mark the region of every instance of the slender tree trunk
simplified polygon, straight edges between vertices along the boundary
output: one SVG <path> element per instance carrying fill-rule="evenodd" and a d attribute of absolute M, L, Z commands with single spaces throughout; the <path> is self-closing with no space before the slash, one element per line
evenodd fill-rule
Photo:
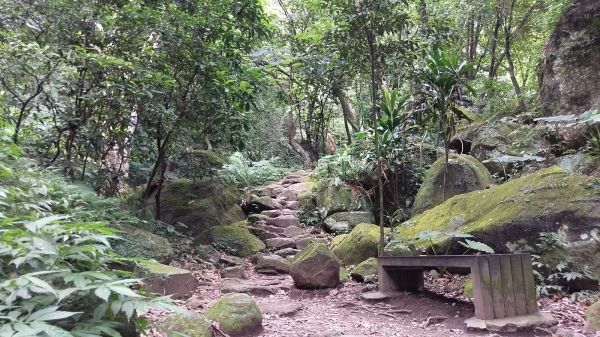
<path fill-rule="evenodd" d="M 351 126 L 354 132 L 360 131 L 357 124 L 354 110 L 347 96 L 343 90 L 337 87 L 332 88 L 332 92 L 336 97 L 340 103 L 345 121 Z"/>
<path fill-rule="evenodd" d="M 512 24 L 515 1 L 517 0 L 512 0 L 511 3 L 508 16 L 505 16 L 504 32 L 505 38 L 505 52 L 504 54 L 506 57 L 508 65 L 508 72 L 515 91 L 518 101 L 518 108 L 519 112 L 523 112 L 527 110 L 527 107 L 519 84 L 515 74 L 515 69 L 511 51 Z"/>
<path fill-rule="evenodd" d="M 488 74 L 488 78 L 491 79 L 495 78 L 497 73 L 497 50 L 499 35 L 499 31 L 501 24 L 501 16 L 499 8 L 496 8 L 496 20 L 494 26 L 493 32 L 491 38 L 490 57 L 491 57 L 489 69 Z"/>

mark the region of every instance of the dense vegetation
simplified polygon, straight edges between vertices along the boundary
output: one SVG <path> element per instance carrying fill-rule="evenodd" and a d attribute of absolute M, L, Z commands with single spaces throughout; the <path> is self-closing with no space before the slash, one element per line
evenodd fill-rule
<path fill-rule="evenodd" d="M 233 185 L 249 199 L 252 188 L 301 168 L 312 170 L 312 177 L 323 185 L 346 185 L 371 200 L 378 225 L 397 227 L 409 218 L 425 173 L 438 157 L 444 159 L 442 199 L 446 201 L 446 179 L 454 179 L 448 168 L 453 152 L 466 153 L 462 136 L 474 127 L 493 125 L 508 118 L 524 125 L 549 113 L 542 109 L 537 78 L 546 45 L 569 1 L 509 0 L 416 0 L 280 0 L 276 1 L 244 0 L 126 0 L 92 1 L 62 0 L 25 1 L 0 0 L 0 301 L 0 336 L 117 336 L 120 324 L 153 306 L 172 308 L 168 299 L 149 296 L 128 268 L 137 261 L 112 251 L 124 224 L 164 234 L 178 232 L 163 221 L 162 193 L 172 180 L 189 180 L 194 185 L 214 183 Z M 520 148 L 540 138 L 551 142 L 539 161 L 582 150 L 596 157 L 600 151 L 600 132 L 591 130 L 576 146 L 557 140 L 556 130 L 528 130 L 510 145 Z M 552 261 L 537 260 L 539 282 L 546 293 L 559 289 L 560 279 L 589 278 L 585 271 L 567 269 L 573 262 L 563 258 Z M 566 250 L 562 238 L 543 233 L 536 251 Z M 523 173 L 524 165 L 520 164 L 492 172 L 499 184 Z M 470 240 L 461 242 L 465 248 L 490 252 L 489 246 Z M 94 312 L 84 312 L 76 303 L 96 303 Z M 329 214 L 306 213 L 316 224 Z M 426 232 L 416 238 L 430 242 L 438 233 Z M 380 251 L 389 239 L 380 231 Z M 598 120 L 597 112 L 591 111 L 587 120 Z"/>

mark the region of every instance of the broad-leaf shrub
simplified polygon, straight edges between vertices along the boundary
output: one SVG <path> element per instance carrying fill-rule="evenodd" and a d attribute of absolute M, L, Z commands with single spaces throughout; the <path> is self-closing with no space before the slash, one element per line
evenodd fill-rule
<path fill-rule="evenodd" d="M 253 186 L 258 186 L 268 181 L 283 177 L 289 169 L 282 167 L 279 163 L 278 158 L 274 158 L 267 160 L 262 160 L 254 162 L 250 161 L 241 152 L 235 152 L 228 158 L 227 162 L 220 171 L 219 175 L 221 179 L 236 186 L 242 190 L 247 189 Z"/>
<path fill-rule="evenodd" d="M 124 260 L 112 252 L 109 240 L 117 239 L 118 231 L 106 225 L 106 221 L 134 220 L 125 216 L 115 215 L 120 213 L 113 201 L 96 197 L 91 193 L 68 184 L 61 178 L 49 172 L 43 174 L 31 164 L 19 157 L 19 150 L 6 135 L 11 132 L 0 125 L 0 337 L 32 336 L 120 336 L 119 330 L 133 321 L 144 324 L 134 313 L 142 313 L 152 307 L 175 309 L 166 298 L 151 298 L 138 289 L 141 280 L 130 278 L 130 274 L 113 268 Z M 109 215 L 105 209 L 115 213 Z"/>

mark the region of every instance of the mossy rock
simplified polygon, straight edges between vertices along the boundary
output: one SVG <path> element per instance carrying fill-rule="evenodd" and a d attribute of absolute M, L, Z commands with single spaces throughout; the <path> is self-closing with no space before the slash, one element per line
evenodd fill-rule
<path fill-rule="evenodd" d="M 194 242 L 204 244 L 211 244 L 214 248 L 225 251 L 227 253 L 232 255 L 244 257 L 253 255 L 266 248 L 264 243 L 250 232 L 247 228 L 238 226 L 229 225 L 227 226 L 212 227 L 200 233 Z"/>
<path fill-rule="evenodd" d="M 456 196 L 396 227 L 394 235 L 397 240 L 411 241 L 420 233 L 426 231 L 439 231 L 443 233 L 453 233 L 458 232 L 474 235 L 475 239 L 491 246 L 498 253 L 507 252 L 506 243 L 527 239 L 530 246 L 534 246 L 541 232 L 559 232 L 568 243 L 568 251 L 575 265 L 590 267 L 595 278 L 600 280 L 600 260 L 590 257 L 600 253 L 600 245 L 595 239 L 600 228 L 600 178 L 572 175 L 558 167 L 551 167 L 488 189 Z M 438 251 L 442 251 L 448 244 L 447 239 L 443 237 L 434 240 Z M 416 244 L 429 248 L 429 244 L 423 241 Z"/>
<path fill-rule="evenodd" d="M 313 210 L 317 210 L 323 218 L 335 213 L 341 212 L 362 211 L 371 211 L 372 205 L 368 198 L 352 188 L 348 185 L 342 182 L 336 182 L 329 180 L 325 180 L 312 183 L 312 190 L 299 196 L 300 206 L 304 213 Z"/>
<path fill-rule="evenodd" d="M 426 173 L 425 178 L 416 196 L 412 211 L 413 214 L 419 214 L 440 204 L 444 201 L 456 195 L 484 189 L 494 184 L 494 180 L 486 168 L 476 159 L 468 155 L 452 155 L 449 159 L 447 170 L 446 169 L 445 157 L 439 158 Z M 446 183 L 444 188 L 444 174 Z"/>
<path fill-rule="evenodd" d="M 334 254 L 337 256 L 344 265 L 355 265 L 360 263 L 371 257 L 376 257 L 378 254 L 380 231 L 379 226 L 372 224 L 359 224 L 332 249 Z"/>
<path fill-rule="evenodd" d="M 340 244 L 348 235 L 349 234 L 339 234 L 341 235 L 336 235 L 336 236 L 332 238 L 330 245 L 331 250 L 332 249 Z"/>
<path fill-rule="evenodd" d="M 399 240 L 391 240 L 384 248 L 384 256 L 411 256 L 416 255 L 414 245 L 408 244 L 403 241 Z"/>
<path fill-rule="evenodd" d="M 340 266 L 340 272 L 339 276 L 340 280 L 340 283 L 345 283 L 349 281 L 350 279 L 350 274 L 348 270 L 343 266 Z"/>
<path fill-rule="evenodd" d="M 465 283 L 463 287 L 463 295 L 469 298 L 473 298 L 473 284 L 471 279 L 468 279 Z"/>
<path fill-rule="evenodd" d="M 247 336 L 260 331 L 262 327 L 262 314 L 259 308 L 253 299 L 249 295 L 240 293 L 232 293 L 223 296 L 207 310 L 206 317 L 210 320 L 219 322 L 220 329 L 224 332 L 232 336 Z"/>
<path fill-rule="evenodd" d="M 579 154 L 568 155 L 554 159 L 556 165 L 574 174 L 578 174 L 583 175 L 600 177 L 600 156 L 596 156 L 584 153 L 577 153 Z"/>
<path fill-rule="evenodd" d="M 139 277 L 143 278 L 146 288 L 161 295 L 172 295 L 173 298 L 185 298 L 189 297 L 199 284 L 197 280 L 190 271 L 180 268 L 168 265 L 161 264 L 154 261 L 140 261 L 135 270 L 135 274 Z"/>
<path fill-rule="evenodd" d="M 161 194 L 161 220 L 172 224 L 180 222 L 187 226 L 187 234 L 194 236 L 204 230 L 214 226 L 227 225 L 245 219 L 245 215 L 240 205 L 241 196 L 235 187 L 226 185 L 215 181 L 203 181 L 196 184 L 189 180 L 183 179 L 178 179 L 166 185 Z"/>
<path fill-rule="evenodd" d="M 290 269 L 290 274 L 295 282 L 296 287 L 303 289 L 332 288 L 338 285 L 340 280 L 340 265 L 334 255 L 323 242 L 312 242 L 292 259 Z"/>
<path fill-rule="evenodd" d="M 353 279 L 359 282 L 364 282 L 371 281 L 375 280 L 378 274 L 378 263 L 377 258 L 371 257 L 357 265 L 352 271 L 350 275 Z"/>
<path fill-rule="evenodd" d="M 328 232 L 337 234 L 346 233 L 350 232 L 355 226 L 361 223 L 374 223 L 375 221 L 373 214 L 371 212 L 356 211 L 352 212 L 339 212 L 331 215 L 327 217 L 324 221 L 324 227 Z"/>
<path fill-rule="evenodd" d="M 175 314 L 168 317 L 163 323 L 159 325 L 159 329 L 169 337 L 193 336 L 194 337 L 213 337 L 212 331 L 213 331 L 211 322 L 204 316 L 193 313 L 189 313 L 187 314 Z"/>
<path fill-rule="evenodd" d="M 123 231 L 120 240 L 111 240 L 111 244 L 114 250 L 120 255 L 126 257 L 138 257 L 155 260 L 164 263 L 169 263 L 175 255 L 171 245 L 167 239 L 154 234 L 148 231 L 135 227 L 127 225 L 120 225 L 116 227 Z"/>
<path fill-rule="evenodd" d="M 600 302 L 597 302 L 589 307 L 586 312 L 586 326 L 589 330 L 594 331 L 600 331 Z"/>

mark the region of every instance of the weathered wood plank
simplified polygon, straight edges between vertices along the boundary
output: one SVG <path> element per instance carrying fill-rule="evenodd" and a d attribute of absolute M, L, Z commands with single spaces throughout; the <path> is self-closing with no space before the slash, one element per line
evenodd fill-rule
<path fill-rule="evenodd" d="M 453 255 L 449 256 L 430 256 L 400 257 L 378 257 L 379 264 L 386 266 L 413 267 L 459 267 L 470 268 L 473 263 L 477 260 L 478 256 L 458 256 Z"/>
<path fill-rule="evenodd" d="M 515 309 L 517 315 L 527 315 L 527 309 L 525 287 L 521 257 L 520 255 L 514 255 L 510 257 L 511 264 L 511 268 L 513 283 L 513 288 L 515 296 Z"/>
<path fill-rule="evenodd" d="M 536 289 L 532 266 L 531 259 L 529 255 L 522 255 L 521 257 L 523 272 L 525 290 L 526 300 L 527 313 L 532 314 L 538 312 L 537 301 Z"/>
<path fill-rule="evenodd" d="M 385 292 L 389 292 L 392 290 L 391 283 L 391 279 L 389 274 L 385 268 L 385 267 L 380 264 L 378 266 L 378 287 L 379 291 L 385 293 Z"/>
<path fill-rule="evenodd" d="M 513 281 L 511 263 L 510 256 L 500 256 L 500 262 L 502 278 L 503 289 L 503 293 L 505 308 L 505 312 L 507 317 L 512 317 L 517 315 L 516 311 L 515 302 L 514 285 Z"/>
<path fill-rule="evenodd" d="M 490 273 L 490 278 L 492 294 L 492 300 L 494 311 L 494 318 L 502 318 L 506 316 L 504 304 L 503 288 L 501 270 L 500 261 L 498 256 L 491 255 L 493 256 L 487 256 Z"/>
<path fill-rule="evenodd" d="M 494 313 L 492 299 L 491 283 L 490 278 L 489 265 L 487 259 L 477 259 L 477 263 L 472 266 L 471 273 L 472 277 L 475 312 L 476 317 L 480 319 L 490 319 L 494 318 Z"/>

